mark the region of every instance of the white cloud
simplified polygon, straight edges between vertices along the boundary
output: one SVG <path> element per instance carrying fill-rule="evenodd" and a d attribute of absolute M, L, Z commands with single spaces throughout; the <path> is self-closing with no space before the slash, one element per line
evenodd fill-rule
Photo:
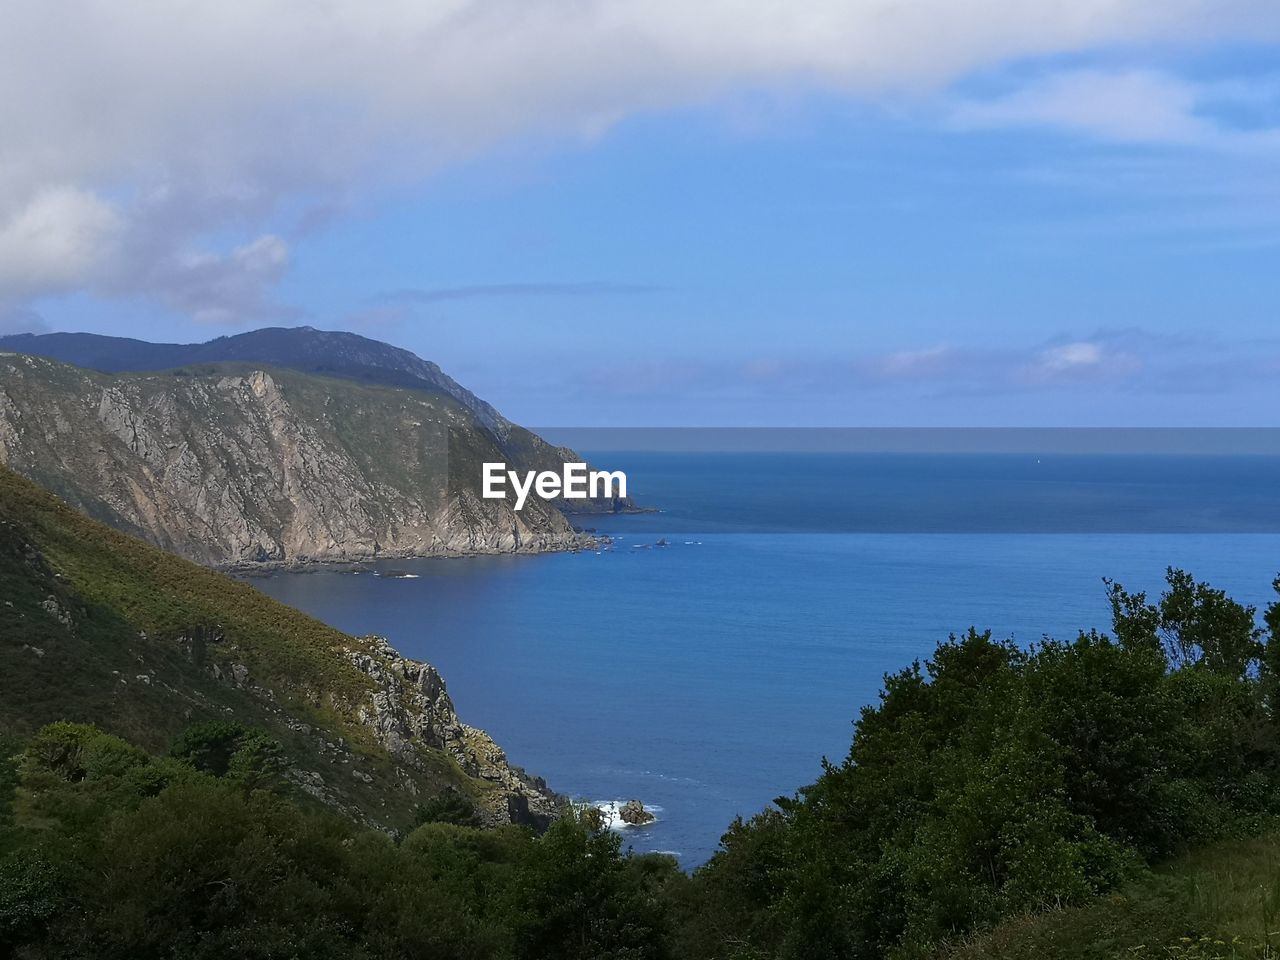
<path fill-rule="evenodd" d="M 1089 340 L 1077 340 L 1054 344 L 1037 351 L 1032 357 L 1012 370 L 1012 382 L 1026 388 L 1046 387 L 1082 382 L 1113 385 L 1131 383 L 1143 372 L 1144 360 L 1159 356 L 1161 360 L 1165 359 L 1163 347 L 1155 338 L 1134 337 L 1131 331 L 1127 336 L 1111 336 Z"/>
<path fill-rule="evenodd" d="M 1254 101 L 1267 84 L 1191 83 L 1162 72 L 1150 70 L 1116 70 L 1080 69 L 1062 71 L 1038 77 L 1012 91 L 986 99 L 965 99 L 954 106 L 949 117 L 952 128 L 966 130 L 1026 127 L 1053 129 L 1109 142 L 1179 146 L 1231 151 L 1275 150 L 1280 147 L 1280 129 L 1233 128 L 1213 119 L 1205 108 L 1211 104 Z"/>
<path fill-rule="evenodd" d="M 1104 353 L 1101 344 L 1085 341 L 1081 341 L 1056 346 L 1043 351 L 1039 359 L 1041 364 L 1048 370 L 1061 371 L 1084 367 L 1095 367 L 1103 361 Z"/>
<path fill-rule="evenodd" d="M 955 358 L 956 350 L 948 345 L 937 345 L 924 349 L 893 352 L 873 360 L 870 365 L 876 375 L 887 379 L 927 377 L 950 367 Z"/>
<path fill-rule="evenodd" d="M 968 71 L 1016 59 L 1127 44 L 1200 44 L 1233 37 L 1254 40 L 1280 36 L 1280 8 L 1270 0 L 814 0 L 335 0 L 54 1 L 6 4 L 0 46 L 0 118 L 0 230 L 10 244 L 43 220 L 51 223 L 39 262 L 2 268 L 0 300 L 81 285 L 95 269 L 106 270 L 103 289 L 143 289 L 146 278 L 163 279 L 136 251 L 199 248 L 201 238 L 233 227 L 247 236 L 260 231 L 284 202 L 339 203 L 354 184 L 387 177 L 415 177 L 504 138 L 530 133 L 588 137 L 629 114 L 702 102 L 738 91 L 814 88 L 863 97 L 935 89 Z M 1059 121 L 1105 132 L 1118 130 L 1124 118 L 1074 114 L 1067 90 L 1051 105 Z M 229 252 L 219 262 L 262 278 L 281 266 Z M 984 115 L 987 123 L 1016 121 L 1037 105 L 1011 102 Z M 1176 102 L 1171 113 L 1151 116 L 1151 135 L 1181 136 Z M 1171 92 L 1135 83 L 1130 93 L 1150 105 Z M 194 274 L 218 272 L 195 262 Z"/>
<path fill-rule="evenodd" d="M 0 220 L 0 288 L 21 292 L 89 283 L 94 280 L 114 248 L 123 224 L 116 209 L 90 192 L 68 185 L 42 188 L 6 220 Z"/>
<path fill-rule="evenodd" d="M 272 288 L 287 269 L 290 255 L 288 244 L 275 234 L 265 234 L 222 255 L 197 248 L 170 252 L 148 243 L 129 251 L 133 267 L 101 285 L 107 293 L 123 296 L 150 296 L 202 323 L 231 324 L 250 320 L 285 319 L 295 315 L 293 311 L 274 302 L 271 297 Z"/>
<path fill-rule="evenodd" d="M 1088 134 L 1105 140 L 1190 144 L 1204 141 L 1212 130 L 1207 123 L 1194 115 L 1196 96 L 1192 86 L 1158 72 L 1134 70 L 1126 71 L 1078 70 L 1048 75 L 1005 95 L 988 100 L 973 100 L 960 103 L 952 115 L 952 124 L 962 130 L 1019 126 L 1044 126 Z"/>
<path fill-rule="evenodd" d="M 848 398 L 887 395 L 928 397 L 939 401 L 969 396 L 1025 396 L 1067 393 L 1073 397 L 1229 394 L 1269 383 L 1280 369 L 1280 340 L 1231 342 L 1205 337 L 1178 337 L 1138 328 L 1097 332 L 1087 338 L 1064 337 L 1042 343 L 1012 343 L 999 346 L 941 346 L 849 356 L 834 355 L 821 360 L 805 357 L 705 361 L 695 364 L 624 363 L 579 375 L 586 395 L 659 397 L 675 382 L 683 400 L 736 393 L 802 399 L 812 406 L 815 397 Z"/>

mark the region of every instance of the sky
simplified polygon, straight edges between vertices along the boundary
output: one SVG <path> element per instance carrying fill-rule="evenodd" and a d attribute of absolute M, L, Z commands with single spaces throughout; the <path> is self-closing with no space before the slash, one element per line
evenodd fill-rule
<path fill-rule="evenodd" d="M 352 330 L 428 357 L 512 418 L 535 426 L 1274 425 L 1280 386 L 1280 6 L 1272 0 L 625 0 L 331 0 L 0 1 L 0 332 L 79 330 L 168 341 L 200 341 L 272 324 Z"/>

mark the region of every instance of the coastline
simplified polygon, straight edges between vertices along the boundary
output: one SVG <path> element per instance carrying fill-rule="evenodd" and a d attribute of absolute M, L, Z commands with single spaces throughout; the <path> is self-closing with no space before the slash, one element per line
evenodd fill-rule
<path fill-rule="evenodd" d="M 575 532 L 574 540 L 559 546 L 538 546 L 525 549 L 503 550 L 487 550 L 395 551 L 355 557 L 332 558 L 307 556 L 281 560 L 243 560 L 211 565 L 211 569 L 241 578 L 282 572 L 297 573 L 329 571 L 362 570 L 379 561 L 388 560 L 463 559 L 477 557 L 522 556 L 530 557 L 553 554 L 589 552 L 614 544 L 614 538 L 610 535 L 581 532 Z"/>

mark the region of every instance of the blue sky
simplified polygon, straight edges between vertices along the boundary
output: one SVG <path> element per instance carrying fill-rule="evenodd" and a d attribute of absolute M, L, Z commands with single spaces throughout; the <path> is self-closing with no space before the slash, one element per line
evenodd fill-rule
<path fill-rule="evenodd" d="M 463 93 L 409 95 L 403 72 L 355 91 L 343 87 L 341 64 L 290 80 L 265 108 L 215 75 L 153 99 L 146 81 L 181 65 L 172 33 L 129 53 L 146 63 L 108 112 L 119 124 L 100 134 L 55 119 L 83 115 L 93 78 L 71 79 L 19 119 L 40 149 L 0 173 L 0 322 L 6 330 L 75 329 L 167 340 L 199 340 L 273 323 L 350 330 L 407 347 L 434 361 L 517 420 L 536 425 L 1272 425 L 1280 389 L 1280 268 L 1280 14 L 1260 3 L 1102 2 L 1085 28 L 1059 3 L 1037 0 L 1044 23 L 1009 24 L 996 3 L 968 3 L 972 17 L 948 44 L 944 7 L 926 0 L 914 6 L 938 16 L 876 38 L 877 21 L 841 19 L 860 4 L 793 4 L 783 20 L 850 30 L 847 46 L 799 29 L 773 45 L 766 34 L 691 45 L 716 19 L 672 34 L 647 11 L 604 37 L 618 45 L 620 66 L 581 51 L 600 24 L 571 19 L 590 7 L 539 1 L 562 15 L 503 27 L 512 50 L 544 49 L 544 55 L 460 66 Z M 246 70 L 281 68 L 269 36 Z M 663 71 L 625 58 L 641 36 Z M 388 40 L 376 31 L 365 44 L 371 72 Z M 438 38 L 441 51 L 475 41 L 470 32 Z"/>

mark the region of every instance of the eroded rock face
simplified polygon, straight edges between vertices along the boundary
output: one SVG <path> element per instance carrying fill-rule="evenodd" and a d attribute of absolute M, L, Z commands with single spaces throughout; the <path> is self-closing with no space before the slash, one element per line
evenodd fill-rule
<path fill-rule="evenodd" d="M 367 703 L 358 710 L 359 720 L 376 733 L 380 741 L 399 762 L 411 765 L 419 761 L 417 746 L 422 745 L 445 751 L 467 775 L 493 785 L 492 794 L 483 802 L 479 813 L 487 823 L 515 822 L 543 828 L 556 816 L 566 799 L 551 791 L 545 782 L 508 763 L 505 753 L 488 734 L 459 720 L 442 678 L 432 665 L 403 657 L 382 637 L 364 637 L 365 649 L 349 652 L 352 663 L 375 682 Z"/>
<path fill-rule="evenodd" d="M 446 396 L 257 369 L 106 376 L 35 357 L 0 354 L 0 462 L 28 476 L 97 517 L 185 557 L 209 564 L 362 560 L 372 558 L 571 549 L 586 542 L 553 505 L 533 501 L 517 513 L 507 501 L 480 498 L 480 462 L 505 459 L 496 436 L 473 412 Z"/>
<path fill-rule="evenodd" d="M 644 825 L 655 820 L 654 815 L 644 808 L 643 804 L 638 800 L 633 799 L 626 802 L 619 811 L 619 819 L 626 823 L 633 825 Z"/>

